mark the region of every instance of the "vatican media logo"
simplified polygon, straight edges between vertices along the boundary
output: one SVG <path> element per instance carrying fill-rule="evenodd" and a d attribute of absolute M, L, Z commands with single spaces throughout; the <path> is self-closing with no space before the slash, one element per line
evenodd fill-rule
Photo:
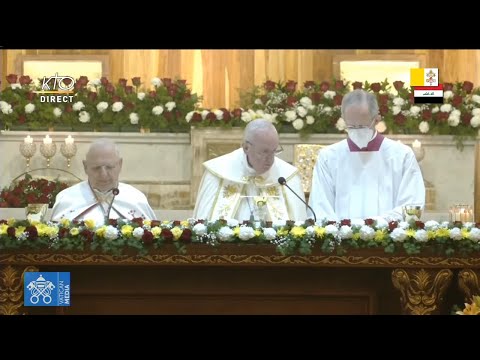
<path fill-rule="evenodd" d="M 70 272 L 24 272 L 24 306 L 71 306 L 70 297 L 71 292 L 70 281 Z"/>
<path fill-rule="evenodd" d="M 64 76 L 56 74 L 49 77 L 44 77 L 42 83 L 41 91 L 35 91 L 35 93 L 40 94 L 40 102 L 57 103 L 73 102 L 73 95 L 67 95 L 74 93 L 73 88 L 74 90 L 75 81 L 73 77 L 69 76 Z"/>

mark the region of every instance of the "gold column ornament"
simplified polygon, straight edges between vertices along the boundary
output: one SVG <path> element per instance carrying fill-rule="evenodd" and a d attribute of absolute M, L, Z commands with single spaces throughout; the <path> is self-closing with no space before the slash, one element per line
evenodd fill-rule
<path fill-rule="evenodd" d="M 458 274 L 458 281 L 460 290 L 463 292 L 464 296 L 465 302 L 470 302 L 474 295 L 480 295 L 479 276 L 480 271 L 475 271 L 471 269 L 461 269 Z"/>
<path fill-rule="evenodd" d="M 426 315 L 439 313 L 441 302 L 446 291 L 451 282 L 453 275 L 451 270 L 447 269 L 436 270 L 432 269 L 427 270 L 421 269 L 395 269 L 392 273 L 392 279 L 393 285 L 402 293 L 400 298 L 403 313 L 414 315 Z"/>
<path fill-rule="evenodd" d="M 15 267 L 8 265 L 0 268 L 0 315 L 17 315 L 21 314 L 20 309 L 24 304 L 23 300 L 24 292 L 23 293 L 24 285 L 24 273 L 27 271 L 39 271 L 37 267 L 31 266 L 25 268 Z"/>

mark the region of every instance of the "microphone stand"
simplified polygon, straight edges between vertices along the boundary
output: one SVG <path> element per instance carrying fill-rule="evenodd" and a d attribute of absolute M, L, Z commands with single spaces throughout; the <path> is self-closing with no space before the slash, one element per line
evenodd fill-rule
<path fill-rule="evenodd" d="M 113 188 L 112 191 L 113 197 L 109 205 L 107 213 L 105 220 L 105 224 L 108 224 L 110 218 L 110 214 L 115 198 L 119 193 L 119 189 L 117 188 Z"/>
<path fill-rule="evenodd" d="M 317 221 L 315 212 L 314 211 L 308 204 L 308 203 L 299 196 L 286 182 L 285 178 L 281 177 L 278 180 L 278 182 L 282 185 L 286 186 L 300 201 L 306 205 L 308 209 L 310 209 L 314 217 L 314 219 L 315 225 Z"/>

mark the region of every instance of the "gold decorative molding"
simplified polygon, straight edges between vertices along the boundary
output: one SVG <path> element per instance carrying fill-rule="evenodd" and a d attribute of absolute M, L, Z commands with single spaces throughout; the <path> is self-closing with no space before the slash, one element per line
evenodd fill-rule
<path fill-rule="evenodd" d="M 311 182 L 313 174 L 313 170 L 318 156 L 318 152 L 324 147 L 324 145 L 312 144 L 296 144 L 294 147 L 294 160 L 293 165 L 298 168 L 302 178 L 302 183 L 303 189 L 305 193 L 309 194 L 311 187 Z"/>
<path fill-rule="evenodd" d="M 480 288 L 478 276 L 478 272 L 471 269 L 461 269 L 458 274 L 458 284 L 460 289 L 465 296 L 465 302 L 470 302 L 474 294 L 475 295 L 480 295 Z"/>
<path fill-rule="evenodd" d="M 443 300 L 443 296 L 451 282 L 453 275 L 452 271 L 448 269 L 436 270 L 395 269 L 392 273 L 392 280 L 393 284 L 401 293 L 402 313 L 414 315 L 426 315 L 440 312 L 440 305 Z"/>
<path fill-rule="evenodd" d="M 25 268 L 16 267 L 9 265 L 0 268 L 0 315 L 17 315 L 21 314 L 20 309 L 23 305 L 24 275 L 25 271 L 38 271 L 38 268 L 32 266 L 28 266 Z"/>
<path fill-rule="evenodd" d="M 85 264 L 138 265 L 168 265 L 172 264 L 207 265 L 246 265 L 250 264 L 267 265 L 289 265 L 334 267 L 338 266 L 353 267 L 397 267 L 420 268 L 424 267 L 451 268 L 480 267 L 480 258 L 453 258 L 410 256 L 386 256 L 370 255 L 367 250 L 364 255 L 295 255 L 285 256 L 276 254 L 274 250 L 260 246 L 245 247 L 242 252 L 242 247 L 236 246 L 228 247 L 227 251 L 222 252 L 218 249 L 206 249 L 206 245 L 200 246 L 191 245 L 191 249 L 187 245 L 187 254 L 179 254 L 172 248 L 163 249 L 153 254 L 143 256 L 137 255 L 112 255 L 93 253 L 21 253 L 0 254 L 0 264 L 15 265 Z"/>

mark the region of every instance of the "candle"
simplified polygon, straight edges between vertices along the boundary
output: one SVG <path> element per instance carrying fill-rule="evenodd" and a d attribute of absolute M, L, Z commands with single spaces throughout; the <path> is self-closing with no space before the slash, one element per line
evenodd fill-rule
<path fill-rule="evenodd" d="M 48 133 L 44 139 L 43 138 L 43 143 L 46 144 L 52 144 L 52 140 L 49 136 Z"/>
<path fill-rule="evenodd" d="M 65 144 L 70 145 L 72 145 L 74 142 L 74 137 L 73 139 L 71 135 L 68 135 L 67 139 L 66 137 L 65 140 Z"/>
<path fill-rule="evenodd" d="M 32 144 L 33 142 L 33 138 L 29 137 L 31 136 L 29 135 L 25 138 L 24 139 L 24 143 L 27 144 Z"/>
<path fill-rule="evenodd" d="M 416 140 L 412 143 L 412 147 L 415 148 L 420 148 L 421 146 L 421 142 L 417 140 Z"/>

